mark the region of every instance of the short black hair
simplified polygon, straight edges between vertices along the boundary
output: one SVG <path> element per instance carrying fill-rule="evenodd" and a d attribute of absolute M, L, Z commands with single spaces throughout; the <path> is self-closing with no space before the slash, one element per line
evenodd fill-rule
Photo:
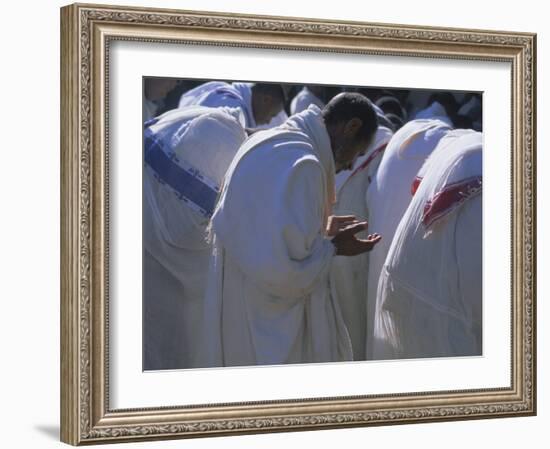
<path fill-rule="evenodd" d="M 378 127 L 378 119 L 374 108 L 370 100 L 365 96 L 359 93 L 349 92 L 345 92 L 333 97 L 324 108 L 322 112 L 326 125 L 335 125 L 343 122 L 347 122 L 354 118 L 359 118 L 362 122 L 362 126 L 358 132 L 358 137 L 368 139 L 372 138 Z"/>
<path fill-rule="evenodd" d="M 280 84 L 272 83 L 254 83 L 252 87 L 253 92 L 258 92 L 265 95 L 269 96 L 275 99 L 280 100 L 283 104 L 285 101 L 285 92 L 283 88 Z"/>

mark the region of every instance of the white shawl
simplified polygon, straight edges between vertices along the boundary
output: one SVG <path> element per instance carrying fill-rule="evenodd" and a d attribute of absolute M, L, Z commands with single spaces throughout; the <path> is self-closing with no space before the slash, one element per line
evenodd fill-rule
<path fill-rule="evenodd" d="M 212 210 L 208 210 L 203 200 L 206 196 L 200 189 L 215 200 L 222 179 L 229 164 L 240 145 L 246 137 L 245 131 L 234 116 L 235 111 L 222 108 L 189 107 L 166 112 L 145 129 L 145 163 L 143 175 L 144 310 L 144 369 L 162 369 L 189 368 L 192 363 L 192 353 L 195 349 L 203 298 L 205 293 L 210 250 L 210 246 L 207 242 L 206 230 Z M 180 183 L 182 172 L 188 183 Z"/>
<path fill-rule="evenodd" d="M 214 108 L 223 107 L 238 108 L 243 114 L 243 126 L 253 129 L 256 125 L 252 107 L 252 83 L 241 83 L 237 82 L 230 84 L 218 81 L 212 81 L 199 86 L 183 94 L 179 103 L 179 108 L 183 108 L 189 106 L 205 106 Z"/>
<path fill-rule="evenodd" d="M 468 355 L 480 354 L 481 268 L 481 203 L 482 137 L 480 133 L 462 130 L 449 133 L 441 142 L 426 163 L 428 167 L 408 209 L 398 227 L 383 268 L 378 287 L 378 302 L 376 307 L 374 352 L 376 358 L 395 357 L 399 358 Z M 468 279 L 464 280 L 464 272 L 469 273 Z"/>
<path fill-rule="evenodd" d="M 448 124 L 439 120 L 427 119 L 411 120 L 395 133 L 388 144 L 377 170 L 367 191 L 366 202 L 369 212 L 369 231 L 382 234 L 382 239 L 369 255 L 368 276 L 366 348 L 367 359 L 372 359 L 372 345 L 374 326 L 374 317 L 379 277 L 396 229 L 412 198 L 411 191 L 411 186 L 419 170 L 440 141 L 451 129 Z"/>
<path fill-rule="evenodd" d="M 281 127 L 256 133 L 243 144 L 227 173 L 224 187 L 212 221 L 215 248 L 210 270 L 210 279 L 204 318 L 203 358 L 200 364 L 205 366 L 290 363 L 349 360 L 351 356 L 349 338 L 341 317 L 337 300 L 329 291 L 328 272 L 335 249 L 324 233 L 334 200 L 334 163 L 328 134 L 319 108 L 311 106 L 308 110 L 293 116 Z"/>

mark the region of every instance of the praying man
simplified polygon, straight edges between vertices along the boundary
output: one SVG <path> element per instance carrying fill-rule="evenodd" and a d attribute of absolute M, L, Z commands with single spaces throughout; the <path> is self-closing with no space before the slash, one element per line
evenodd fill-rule
<path fill-rule="evenodd" d="M 373 359 L 393 359 L 481 355 L 482 347 L 481 329 L 482 315 L 482 134 L 471 130 L 458 129 L 445 133 L 417 175 L 419 181 L 415 186 L 414 196 L 396 230 L 379 278 L 374 324 Z"/>
<path fill-rule="evenodd" d="M 334 217 L 331 212 L 335 199 L 335 173 L 349 167 L 373 140 L 378 125 L 375 111 L 367 98 L 357 93 L 343 93 L 333 98 L 322 111 L 315 105 L 289 118 L 282 126 L 253 134 L 244 142 L 228 169 L 221 194 L 211 221 L 211 237 L 213 241 L 213 254 L 210 264 L 209 283 L 205 299 L 199 366 L 269 365 L 287 363 L 350 361 L 353 356 L 349 336 L 341 314 L 338 299 L 330 288 L 329 277 L 330 266 L 335 255 L 354 256 L 371 250 L 382 237 L 376 233 L 359 240 L 355 235 L 367 229 L 367 223 L 356 220 L 353 216 Z"/>
<path fill-rule="evenodd" d="M 366 202 L 369 207 L 369 225 L 372 230 L 384 229 L 384 240 L 378 246 L 376 251 L 369 254 L 368 263 L 367 301 L 366 310 L 367 323 L 365 337 L 366 359 L 373 359 L 374 318 L 378 285 L 380 274 L 397 227 L 413 197 L 414 190 L 417 186 L 418 180 L 417 175 L 426 160 L 437 146 L 441 139 L 447 135 L 452 129 L 446 122 L 435 119 L 416 119 L 408 122 L 393 135 L 384 152 L 377 170 L 367 191 Z"/>
<path fill-rule="evenodd" d="M 211 251 L 207 236 L 207 228 L 225 172 L 246 136 L 240 121 L 241 113 L 238 109 L 191 106 L 184 109 L 174 109 L 146 122 L 144 133 L 144 163 L 143 182 L 144 298 L 144 370 L 191 368 L 194 359 L 193 355 L 196 348 Z"/>

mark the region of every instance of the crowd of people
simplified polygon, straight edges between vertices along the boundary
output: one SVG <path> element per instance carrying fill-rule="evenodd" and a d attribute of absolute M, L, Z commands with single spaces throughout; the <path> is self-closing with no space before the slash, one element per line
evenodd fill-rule
<path fill-rule="evenodd" d="M 218 81 L 205 82 L 145 77 L 143 107 L 144 131 L 143 214 L 143 366 L 145 370 L 480 355 L 482 350 L 481 326 L 482 304 L 482 102 L 480 93 Z"/>

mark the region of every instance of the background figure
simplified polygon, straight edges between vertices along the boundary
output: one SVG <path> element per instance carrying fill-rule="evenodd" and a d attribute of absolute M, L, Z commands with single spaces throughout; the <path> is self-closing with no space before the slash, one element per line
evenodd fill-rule
<path fill-rule="evenodd" d="M 157 115 L 159 115 L 173 109 L 177 109 L 178 107 L 181 96 L 186 92 L 198 86 L 204 82 L 200 80 L 188 79 L 180 79 L 177 85 L 171 90 L 166 94 L 162 103 L 162 107 L 158 109 Z"/>
<path fill-rule="evenodd" d="M 278 114 L 271 119 L 268 123 L 262 125 L 256 126 L 254 130 L 257 130 L 273 128 L 282 124 L 288 119 L 288 116 L 285 110 L 281 110 Z"/>
<path fill-rule="evenodd" d="M 458 111 L 458 115 L 462 117 L 466 117 L 470 120 L 472 129 L 478 131 L 482 131 L 483 128 L 482 123 L 482 101 L 481 94 L 476 93 L 466 94 L 462 104 Z"/>
<path fill-rule="evenodd" d="M 395 116 L 399 119 L 402 124 L 407 121 L 407 113 L 396 96 L 390 95 L 384 95 L 376 100 L 376 105 L 383 111 L 385 115 L 391 114 Z"/>
<path fill-rule="evenodd" d="M 449 132 L 441 141 L 420 172 L 421 181 L 412 201 L 398 227 L 380 277 L 376 308 L 373 351 L 375 359 L 481 355 L 482 259 L 481 255 L 482 219 L 481 187 L 482 183 L 482 134 L 472 131 L 458 130 Z"/>
<path fill-rule="evenodd" d="M 145 122 L 158 115 L 163 108 L 164 101 L 169 92 L 173 90 L 177 86 L 179 82 L 177 79 L 169 78 L 144 78 L 143 85 L 144 91 L 142 107 L 143 109 L 143 121 Z"/>
<path fill-rule="evenodd" d="M 206 284 L 211 247 L 207 240 L 206 230 L 225 171 L 246 135 L 238 120 L 241 111 L 222 108 L 189 107 L 182 110 L 170 111 L 159 117 L 145 129 L 145 165 L 143 175 L 143 229 L 144 257 L 143 273 L 144 339 L 144 370 L 192 368 L 199 333 L 200 317 Z"/>
<path fill-rule="evenodd" d="M 199 105 L 211 107 L 229 107 L 241 109 L 245 118 L 244 127 L 249 128 L 255 128 L 261 125 L 267 124 L 284 109 L 285 97 L 285 92 L 280 84 L 260 83 L 246 83 L 238 82 L 228 83 L 220 81 L 212 81 L 201 85 L 183 94 L 179 103 L 179 108 L 194 105 Z"/>
<path fill-rule="evenodd" d="M 339 299 L 343 317 L 349 333 L 353 349 L 354 360 L 365 360 L 367 280 L 369 258 L 378 251 L 378 247 L 386 238 L 384 229 L 383 239 L 372 252 L 350 257 L 337 256 L 333 260 L 331 268 L 331 287 Z M 366 150 L 357 160 L 351 170 L 340 171 L 336 176 L 337 201 L 334 207 L 334 214 L 339 215 L 349 215 L 368 220 L 370 230 L 371 214 L 365 199 L 367 190 L 371 181 L 376 175 L 377 169 L 387 144 L 393 134 L 388 128 L 379 125 L 374 140 Z M 365 232 L 358 235 L 365 238 Z"/>
<path fill-rule="evenodd" d="M 290 111 L 291 115 L 301 112 L 306 109 L 312 104 L 316 105 L 321 109 L 324 107 L 327 101 L 325 89 L 323 86 L 315 85 L 311 85 L 309 86 L 304 86 L 297 94 L 293 99 L 290 106 Z"/>
<path fill-rule="evenodd" d="M 448 124 L 439 120 L 420 119 L 409 122 L 393 135 L 385 150 L 380 163 L 366 194 L 366 203 L 369 209 L 369 228 L 378 232 L 383 231 L 384 238 L 373 252 L 369 253 L 368 276 L 368 289 L 366 309 L 367 322 L 366 341 L 366 359 L 372 359 L 372 346 L 374 327 L 374 317 L 378 284 L 381 271 L 398 225 L 412 199 L 412 189 L 415 178 L 425 161 L 433 151 L 441 140 L 451 129 Z"/>
<path fill-rule="evenodd" d="M 438 119 L 447 123 L 451 126 L 455 125 L 454 121 L 456 118 L 459 104 L 455 96 L 449 92 L 437 92 L 430 95 L 426 107 L 422 110 L 416 113 L 414 117 L 416 119 Z"/>

